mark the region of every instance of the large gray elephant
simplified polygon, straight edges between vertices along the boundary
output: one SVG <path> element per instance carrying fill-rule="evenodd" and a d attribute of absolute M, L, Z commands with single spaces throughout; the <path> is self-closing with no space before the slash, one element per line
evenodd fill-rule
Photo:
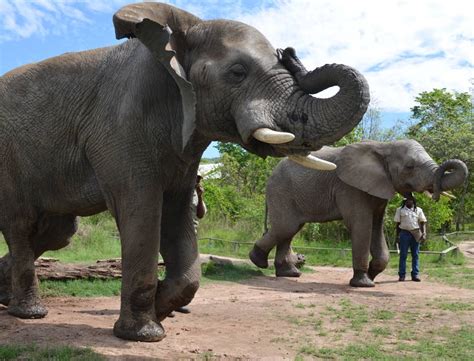
<path fill-rule="evenodd" d="M 237 143 L 260 156 L 290 156 L 296 161 L 322 168 L 332 166 L 313 158 L 304 158 L 308 153 L 340 138 L 359 122 L 369 103 L 368 86 L 363 76 L 350 67 L 335 64 L 323 66 L 311 72 L 305 70 L 291 49 L 276 51 L 262 34 L 252 27 L 239 22 L 222 20 L 204 21 L 182 10 L 161 3 L 140 3 L 123 7 L 113 17 L 117 38 L 133 38 L 117 46 L 63 55 L 10 71 L 0 77 L 0 228 L 11 251 L 0 262 L 0 302 L 8 305 L 8 313 L 23 318 L 41 318 L 48 313 L 38 297 L 34 260 L 46 251 L 65 247 L 76 230 L 76 216 L 87 216 L 109 209 L 116 220 L 121 237 L 123 269 L 120 316 L 114 327 L 115 336 L 127 339 L 145 341 L 158 341 L 165 335 L 160 322 L 174 309 L 190 302 L 199 286 L 200 274 L 197 245 L 189 206 L 201 155 L 212 140 Z M 316 99 L 309 94 L 337 84 L 341 90 L 331 99 Z M 166 279 L 158 282 L 156 268 L 159 251 L 163 256 L 166 267 Z"/>
<path fill-rule="evenodd" d="M 439 166 L 435 163 L 419 143 L 412 140 L 401 140 L 392 142 L 361 142 L 338 148 L 324 147 L 312 155 L 336 163 L 337 169 L 333 172 L 324 172 L 305 168 L 286 159 L 282 160 L 274 170 L 268 181 L 266 191 L 266 200 L 269 224 L 269 230 L 255 244 L 249 255 L 254 264 L 263 268 L 268 267 L 268 254 L 276 245 L 275 267 L 277 276 L 298 277 L 300 273 L 296 266 L 301 260 L 291 251 L 291 240 L 306 222 L 326 222 L 341 219 L 350 232 L 352 247 L 353 277 L 350 281 L 350 286 L 361 287 L 373 287 L 375 276 L 384 270 L 389 260 L 389 254 L 383 231 L 383 221 L 386 205 L 395 193 L 418 192 L 430 191 L 434 200 L 438 200 L 441 192 L 460 186 L 466 180 L 468 172 L 466 165 L 462 161 L 454 159 L 446 161 Z M 369 251 L 372 258 L 369 264 Z"/>

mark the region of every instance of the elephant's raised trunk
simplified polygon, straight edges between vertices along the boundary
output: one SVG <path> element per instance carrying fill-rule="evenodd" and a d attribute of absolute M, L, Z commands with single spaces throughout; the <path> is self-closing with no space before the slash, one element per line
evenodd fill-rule
<path fill-rule="evenodd" d="M 432 198 L 437 201 L 439 198 L 442 191 L 450 190 L 459 186 L 463 184 L 466 180 L 468 175 L 468 171 L 467 167 L 464 162 L 457 159 L 451 159 L 442 163 L 439 168 L 435 171 L 434 176 L 434 182 L 433 186 L 434 192 Z M 449 174 L 445 172 L 450 171 Z"/>
<path fill-rule="evenodd" d="M 370 100 L 369 87 L 364 76 L 354 69 L 348 66 L 340 64 L 328 64 L 308 72 L 296 56 L 292 48 L 288 48 L 280 52 L 281 61 L 285 66 L 295 77 L 301 89 L 308 94 L 313 94 L 337 85 L 340 89 L 337 94 L 330 98 L 324 99 L 312 97 L 302 97 L 303 101 L 298 101 L 295 109 L 287 115 L 291 123 L 303 122 L 302 138 L 316 148 L 320 146 L 333 143 L 349 132 L 359 123 L 367 109 Z"/>

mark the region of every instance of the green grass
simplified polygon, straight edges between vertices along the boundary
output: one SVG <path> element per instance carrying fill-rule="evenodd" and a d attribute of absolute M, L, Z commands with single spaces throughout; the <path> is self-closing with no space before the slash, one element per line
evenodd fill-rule
<path fill-rule="evenodd" d="M 465 267 L 459 266 L 452 266 L 448 264 L 444 267 L 442 267 L 427 269 L 424 272 L 432 279 L 446 284 L 463 288 L 474 289 L 474 268 Z"/>
<path fill-rule="evenodd" d="M 333 319 L 343 319 L 349 321 L 352 329 L 359 331 L 363 329 L 364 325 L 368 323 L 369 319 L 369 314 L 366 307 L 362 305 L 356 305 L 348 299 L 345 298 L 339 301 L 339 307 L 336 308 L 331 306 L 327 307 L 327 310 L 331 312 L 333 316 Z"/>
<path fill-rule="evenodd" d="M 75 360 L 80 361 L 85 360 L 92 361 L 105 360 L 104 357 L 87 348 L 75 348 L 68 346 L 45 347 L 34 345 L 0 345 L 0 360 L 4 361 L 9 360 L 20 360 L 51 361 L 64 361 Z"/>
<path fill-rule="evenodd" d="M 370 332 L 376 336 L 382 336 L 384 337 L 389 336 L 393 333 L 392 332 L 388 327 L 375 327 L 370 330 Z"/>
<path fill-rule="evenodd" d="M 299 350 L 299 355 L 306 355 L 326 359 L 359 360 L 459 360 L 471 360 L 474 353 L 474 327 L 470 326 L 466 326 L 459 329 L 455 329 L 445 328 L 432 331 L 431 334 L 425 334 L 420 337 L 399 337 L 398 343 L 394 346 L 383 344 L 384 343 L 364 342 L 354 343 L 346 346 L 327 348 L 328 347 L 318 348 L 310 344 L 303 345 Z"/>
<path fill-rule="evenodd" d="M 373 315 L 374 318 L 380 320 L 389 320 L 394 318 L 395 317 L 395 313 L 393 311 L 387 310 L 376 310 Z"/>
<path fill-rule="evenodd" d="M 454 312 L 473 311 L 474 309 L 474 305 L 469 303 L 455 302 L 444 302 L 437 304 L 434 306 L 440 309 L 449 311 Z"/>
<path fill-rule="evenodd" d="M 45 280 L 40 282 L 40 287 L 41 295 L 45 297 L 58 297 L 62 296 L 83 297 L 117 296 L 120 295 L 121 283 L 121 279 L 101 280 L 95 279 L 91 280 L 79 279 L 77 280 L 68 280 L 64 281 L 50 280 Z"/>

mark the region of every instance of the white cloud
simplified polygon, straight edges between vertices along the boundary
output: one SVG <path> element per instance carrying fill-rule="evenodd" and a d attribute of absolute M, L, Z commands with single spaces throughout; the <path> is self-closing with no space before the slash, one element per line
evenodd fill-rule
<path fill-rule="evenodd" d="M 309 69 L 325 63 L 337 62 L 348 64 L 362 71 L 368 79 L 372 92 L 379 101 L 379 106 L 386 110 L 399 111 L 408 111 L 414 104 L 414 98 L 419 92 L 431 90 L 435 87 L 444 87 L 458 91 L 468 91 L 470 78 L 474 77 L 474 14 L 470 9 L 469 1 L 456 1 L 434 0 L 402 1 L 289 0 L 277 2 L 277 6 L 249 14 L 241 14 L 241 20 L 254 26 L 267 36 L 276 47 L 294 46 Z"/>
<path fill-rule="evenodd" d="M 240 0 L 173 0 L 173 4 L 204 18 L 228 18 L 240 20 L 256 27 L 277 47 L 294 46 L 309 69 L 325 63 L 338 62 L 354 66 L 365 74 L 371 87 L 372 92 L 379 101 L 379 106 L 386 110 L 409 111 L 415 97 L 419 92 L 439 87 L 460 91 L 468 91 L 470 78 L 474 76 L 474 14 L 470 9 L 470 0 L 419 0 L 415 1 L 395 0 L 386 1 L 372 0 L 351 1 L 347 0 L 282 0 L 253 2 L 251 12 L 247 9 L 251 2 Z M 89 22 L 88 13 L 111 13 L 130 0 L 0 0 L 0 41 L 37 36 L 45 36 L 51 33 L 59 34 L 69 30 L 69 23 L 80 25 Z"/>

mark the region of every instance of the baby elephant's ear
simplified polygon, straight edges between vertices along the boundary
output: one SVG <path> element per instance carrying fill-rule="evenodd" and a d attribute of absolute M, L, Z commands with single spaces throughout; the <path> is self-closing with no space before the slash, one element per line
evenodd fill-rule
<path fill-rule="evenodd" d="M 336 171 L 339 178 L 345 183 L 363 191 L 376 197 L 389 200 L 394 196 L 395 192 L 390 176 L 385 166 L 383 154 L 380 150 L 380 142 L 363 142 L 349 145 L 344 147 L 337 162 L 337 167 Z"/>
<path fill-rule="evenodd" d="M 152 53 L 156 58 L 167 70 L 176 82 L 181 94 L 182 109 L 184 118 L 182 124 L 182 141 L 181 148 L 183 151 L 195 128 L 195 111 L 196 99 L 191 83 L 187 81 L 185 72 L 179 61 L 183 61 L 185 50 L 185 36 L 189 28 L 201 22 L 198 17 L 169 5 L 158 3 L 138 3 L 125 6 L 114 14 L 113 21 L 117 39 L 126 38 L 138 38 Z"/>

